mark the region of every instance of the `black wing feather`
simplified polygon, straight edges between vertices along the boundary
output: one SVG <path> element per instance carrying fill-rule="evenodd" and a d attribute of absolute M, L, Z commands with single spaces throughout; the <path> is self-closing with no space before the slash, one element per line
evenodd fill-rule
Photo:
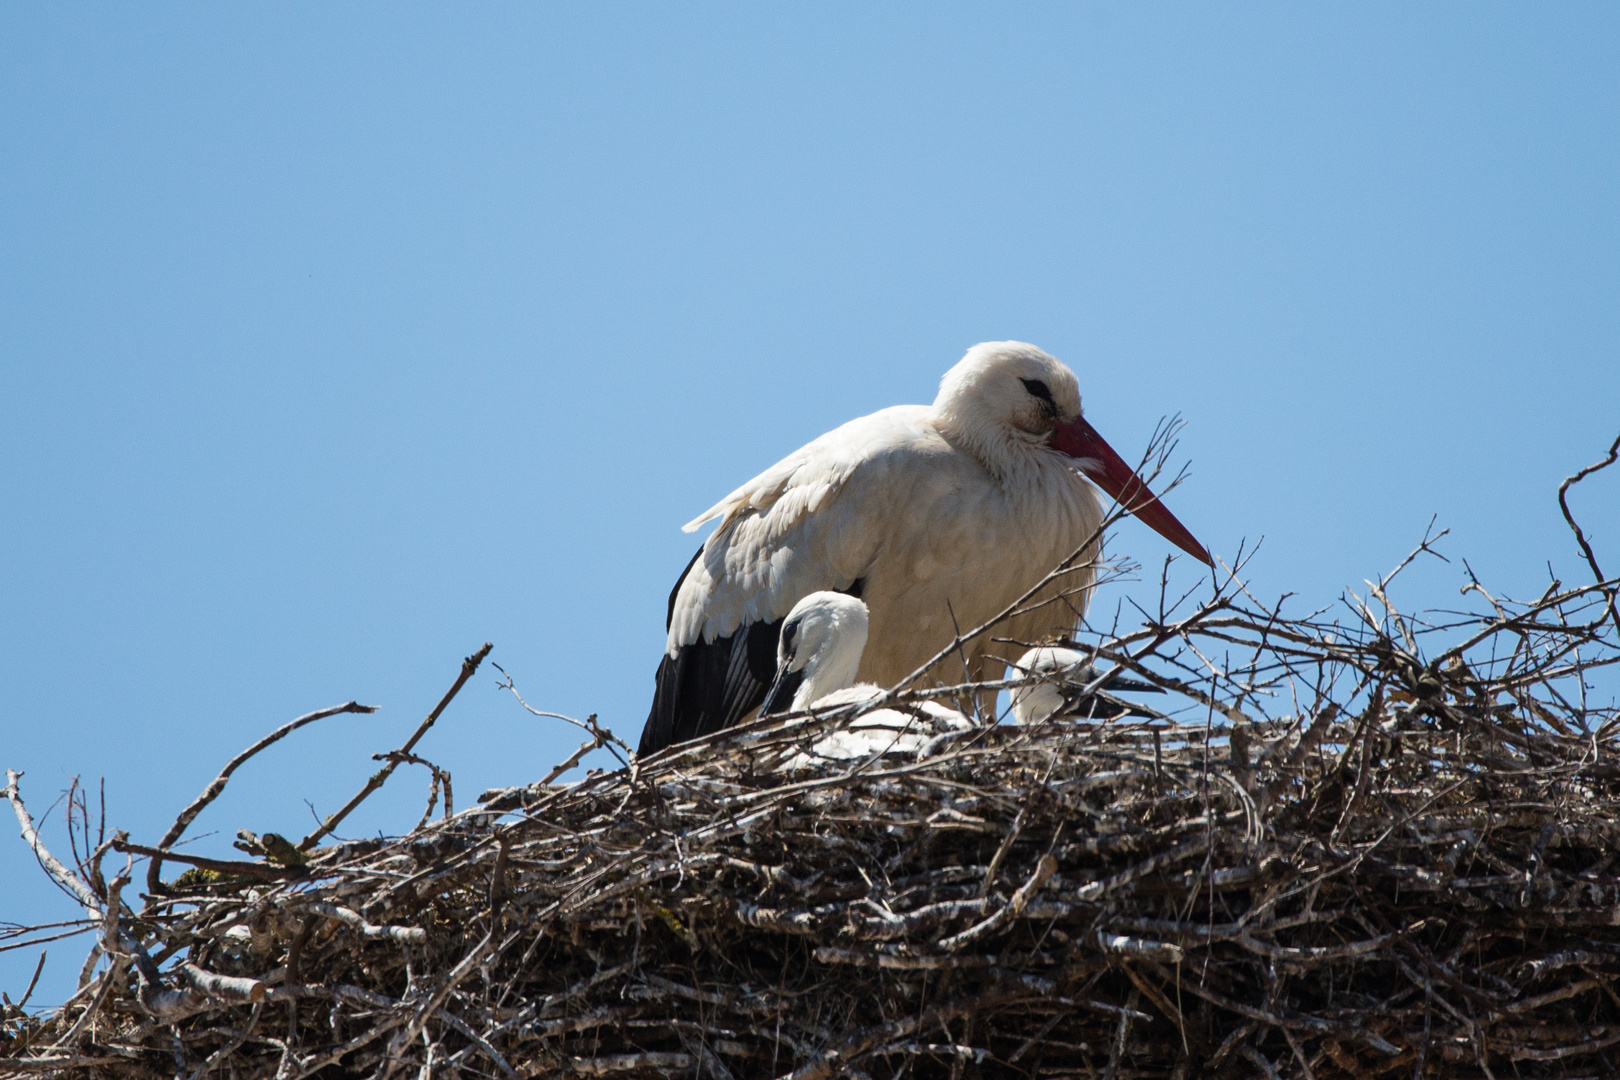
<path fill-rule="evenodd" d="M 655 695 L 637 753 L 646 756 L 670 745 L 706 735 L 737 723 L 763 702 L 775 672 L 776 644 L 784 619 L 745 625 L 731 635 L 711 642 L 698 641 L 680 648 L 674 657 L 664 655 L 657 670 Z"/>
<path fill-rule="evenodd" d="M 637 751 L 640 756 L 650 755 L 670 745 L 697 738 L 736 724 L 762 703 L 775 676 L 777 646 L 784 619 L 741 625 L 732 635 L 707 642 L 700 640 L 679 648 L 675 656 L 663 655 L 657 670 L 655 694 Z M 703 550 L 700 546 L 671 591 L 665 629 L 671 625 L 676 596 Z M 859 597 L 866 580 L 859 578 L 844 592 Z"/>

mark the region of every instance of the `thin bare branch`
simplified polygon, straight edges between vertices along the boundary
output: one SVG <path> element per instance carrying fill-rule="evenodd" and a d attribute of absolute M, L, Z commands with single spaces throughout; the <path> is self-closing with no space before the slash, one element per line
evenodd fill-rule
<path fill-rule="evenodd" d="M 328 717 L 346 713 L 375 713 L 378 707 L 359 704 L 352 700 L 344 704 L 319 710 L 300 716 L 265 736 L 229 761 L 215 778 L 180 814 L 155 847 L 161 851 L 172 847 L 201 812 L 223 792 L 232 774 L 255 755 L 302 727 Z M 153 854 L 147 870 L 147 891 L 154 896 L 161 894 L 164 888 L 160 875 L 164 855 Z"/>

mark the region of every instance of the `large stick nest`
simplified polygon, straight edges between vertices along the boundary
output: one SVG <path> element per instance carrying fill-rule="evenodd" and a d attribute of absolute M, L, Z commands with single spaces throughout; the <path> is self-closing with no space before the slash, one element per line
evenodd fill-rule
<path fill-rule="evenodd" d="M 750 1077 L 899 1076 L 1611 1076 L 1620 1046 L 1620 749 L 1617 711 L 1587 702 L 1586 688 L 1620 653 L 1612 580 L 1514 604 L 1470 586 L 1478 611 L 1430 621 L 1401 615 L 1380 581 L 1350 619 L 1288 618 L 1253 601 L 1230 580 L 1184 614 L 1168 604 L 1132 633 L 1098 636 L 1096 655 L 1168 691 L 1163 715 L 980 727 L 915 754 L 783 767 L 849 713 L 755 724 L 575 783 L 504 790 L 394 840 L 325 845 L 252 862 L 175 858 L 214 868 L 160 886 L 137 912 L 99 869 L 107 848 L 150 853 L 119 835 L 69 869 L 105 958 L 61 1010 L 0 1025 L 0 1071 L 122 1077 L 491 1076 L 581 1075 Z"/>

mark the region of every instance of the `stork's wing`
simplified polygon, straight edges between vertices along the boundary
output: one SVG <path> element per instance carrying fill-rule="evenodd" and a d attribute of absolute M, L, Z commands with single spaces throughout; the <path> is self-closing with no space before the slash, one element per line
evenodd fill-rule
<path fill-rule="evenodd" d="M 814 441 L 747 483 L 686 527 L 689 531 L 717 517 L 721 523 L 693 559 L 671 593 L 667 624 L 667 649 L 657 672 L 655 696 L 638 752 L 644 754 L 733 725 L 759 706 L 774 676 L 777 641 L 783 619 L 799 598 L 824 588 L 859 595 L 863 576 L 882 540 L 872 507 L 884 505 L 885 487 L 904 481 L 904 460 L 920 444 L 939 437 L 922 420 L 927 410 L 902 406 L 853 421 Z"/>
<path fill-rule="evenodd" d="M 699 737 L 735 724 L 762 703 L 775 673 L 777 643 L 783 619 L 750 624 L 712 642 L 696 641 L 661 659 L 657 673 L 654 699 L 637 751 L 643 757 L 674 743 Z"/>

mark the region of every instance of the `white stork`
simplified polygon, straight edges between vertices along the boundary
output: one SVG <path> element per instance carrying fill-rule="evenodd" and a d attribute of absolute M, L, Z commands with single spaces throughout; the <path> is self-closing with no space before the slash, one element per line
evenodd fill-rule
<path fill-rule="evenodd" d="M 760 716 L 803 710 L 837 693 L 841 704 L 863 701 L 882 693 L 882 689 L 874 684 L 857 684 L 857 674 L 869 635 L 869 608 L 858 598 L 840 592 L 816 591 L 797 602 L 782 623 L 778 641 L 774 679 L 759 708 Z"/>
<path fill-rule="evenodd" d="M 869 611 L 863 601 L 839 592 L 817 591 L 799 601 L 784 619 L 780 636 L 775 679 L 758 711 L 761 716 L 810 710 L 822 711 L 871 701 L 885 691 L 872 683 L 855 684 L 855 678 L 868 637 Z M 881 708 L 853 717 L 846 725 L 816 740 L 811 748 L 785 762 L 785 768 L 892 753 L 925 754 L 940 736 L 971 729 L 975 726 L 965 715 L 932 701 L 921 701 L 904 710 Z"/>
<path fill-rule="evenodd" d="M 1009 678 L 1022 677 L 1028 680 L 1011 690 L 1009 697 L 1013 723 L 1026 725 L 1058 716 L 1069 716 L 1093 719 L 1116 719 L 1127 715 L 1156 716 L 1108 692 L 1122 690 L 1162 693 L 1163 689 L 1150 683 L 1122 676 L 1114 668 L 1099 685 L 1099 674 L 1086 653 L 1073 649 L 1055 646 L 1040 646 L 1029 650 L 1011 665 L 1014 672 Z"/>
<path fill-rule="evenodd" d="M 669 600 L 666 651 L 657 671 L 654 701 L 639 745 L 642 755 L 740 722 L 759 706 L 775 674 L 775 652 L 782 621 L 798 600 L 820 589 L 860 596 L 870 610 L 871 644 L 860 661 L 859 678 L 887 687 L 910 675 L 954 639 L 994 617 L 1088 541 L 1103 519 L 1101 503 L 1081 472 L 1161 534 L 1207 564 L 1208 554 L 1082 416 L 1077 380 L 1067 366 L 1031 344 L 995 341 L 974 346 L 944 377 L 933 406 L 895 406 L 846 423 L 783 459 L 685 526 L 687 532 L 718 518 L 719 522 L 676 583 Z M 1038 642 L 1074 628 L 1082 614 L 1092 572 L 1084 568 L 1048 590 L 1069 597 L 1000 623 L 998 635 Z M 986 633 L 963 643 L 958 659 L 973 680 L 998 679 L 1003 668 Z"/>

